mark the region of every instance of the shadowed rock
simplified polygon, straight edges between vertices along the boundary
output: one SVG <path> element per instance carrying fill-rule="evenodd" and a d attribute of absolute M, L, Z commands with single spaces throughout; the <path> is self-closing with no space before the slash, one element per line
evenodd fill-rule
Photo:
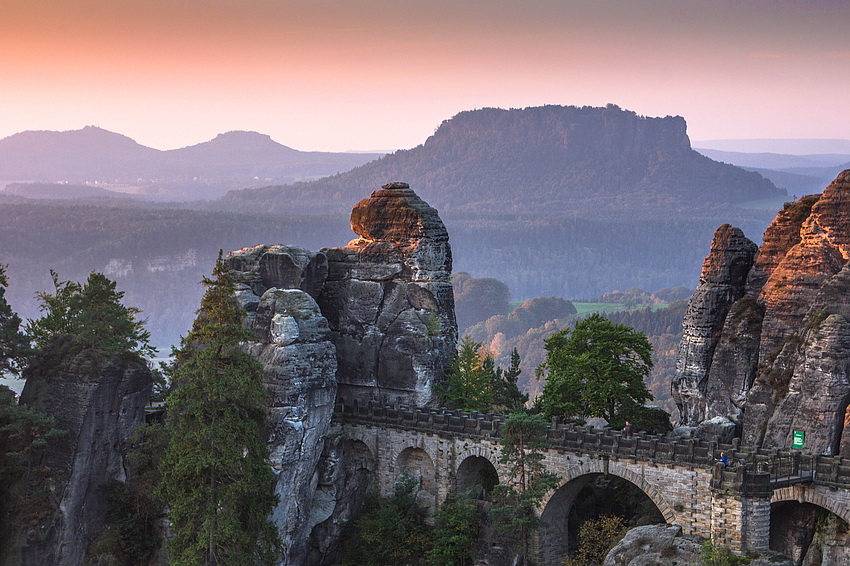
<path fill-rule="evenodd" d="M 0 555 L 0 563 L 24 566 L 77 566 L 84 563 L 90 544 L 103 532 L 106 515 L 106 493 L 101 488 L 111 481 L 126 481 L 125 457 L 130 448 L 132 434 L 144 422 L 146 406 L 151 396 L 153 380 L 145 360 L 133 353 L 106 354 L 85 347 L 69 335 L 56 337 L 23 373 L 27 381 L 21 396 L 21 403 L 55 418 L 54 428 L 67 432 L 50 441 L 39 462 L 32 463 L 50 470 L 45 485 L 26 487 L 45 491 L 45 509 L 37 520 L 22 527 Z"/>

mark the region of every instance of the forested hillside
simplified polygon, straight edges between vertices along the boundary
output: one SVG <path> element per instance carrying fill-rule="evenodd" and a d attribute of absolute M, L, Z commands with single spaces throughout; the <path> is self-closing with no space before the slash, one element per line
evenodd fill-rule
<path fill-rule="evenodd" d="M 0 263 L 9 265 L 7 298 L 22 317 L 37 316 L 36 291 L 51 290 L 50 269 L 57 271 L 63 280 L 84 280 L 90 271 L 98 270 L 117 281 L 119 290 L 125 291 L 127 303 L 141 308 L 157 346 L 177 344 L 178 337 L 188 331 L 201 295 L 201 278 L 210 271 L 219 249 L 227 251 L 261 243 L 286 243 L 316 249 L 331 244 L 344 244 L 350 237 L 347 219 L 341 216 L 258 216 L 165 209 L 157 210 L 134 207 L 65 206 L 33 204 L 16 199 L 0 198 Z"/>
<path fill-rule="evenodd" d="M 408 182 L 420 196 L 443 213 L 468 212 L 480 215 L 530 213 L 550 215 L 557 213 L 591 213 L 637 207 L 650 211 L 675 210 L 683 213 L 685 207 L 742 203 L 786 194 L 760 175 L 713 161 L 691 149 L 683 117 L 647 118 L 611 105 L 605 108 L 552 106 L 506 110 L 494 108 L 463 112 L 444 122 L 423 145 L 397 152 L 343 174 L 310 183 L 232 192 L 218 202 L 232 210 L 302 211 L 349 210 L 362 194 L 393 180 Z"/>

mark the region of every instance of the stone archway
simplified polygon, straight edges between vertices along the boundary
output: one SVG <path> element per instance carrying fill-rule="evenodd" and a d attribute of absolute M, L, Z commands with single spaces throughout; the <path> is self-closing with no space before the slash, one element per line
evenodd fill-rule
<path fill-rule="evenodd" d="M 402 451 L 396 459 L 395 474 L 396 481 L 407 475 L 418 480 L 419 491 L 417 497 L 418 502 L 425 507 L 432 513 L 437 509 L 437 498 L 436 469 L 433 459 L 424 449 L 416 447 L 408 447 Z"/>
<path fill-rule="evenodd" d="M 557 489 L 552 492 L 542 507 L 541 519 L 544 525 L 539 531 L 537 548 L 538 562 L 541 566 L 560 565 L 565 557 L 576 548 L 579 529 L 584 522 L 602 515 L 622 516 L 630 526 L 665 522 L 665 516 L 651 496 L 635 483 L 616 474 L 599 472 L 590 472 L 569 478 Z"/>
<path fill-rule="evenodd" d="M 470 455 L 461 461 L 456 474 L 456 491 L 460 494 L 483 500 L 488 499 L 492 488 L 499 483 L 499 477 L 496 468 L 490 460 L 482 456 Z"/>
<path fill-rule="evenodd" d="M 791 558 L 797 563 L 808 563 L 841 564 L 850 563 L 850 522 L 847 518 L 850 514 L 850 506 L 846 500 L 840 501 L 835 492 L 821 493 L 826 488 L 807 486 L 796 486 L 776 490 L 772 498 L 770 521 L 770 549 L 781 553 Z"/>

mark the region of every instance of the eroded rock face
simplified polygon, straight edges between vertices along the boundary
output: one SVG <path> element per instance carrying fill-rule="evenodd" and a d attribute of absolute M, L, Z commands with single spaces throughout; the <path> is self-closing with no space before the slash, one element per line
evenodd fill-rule
<path fill-rule="evenodd" d="M 432 381 L 441 379 L 456 347 L 457 335 L 451 279 L 451 251 L 446 230 L 436 211 L 419 198 L 405 183 L 390 183 L 356 205 L 351 216 L 351 227 L 359 237 L 343 247 L 322 250 L 328 259 L 328 279 L 319 297 L 319 303 L 329 322 L 337 349 L 339 394 L 348 399 L 396 401 L 419 406 L 427 405 L 432 399 Z"/>
<path fill-rule="evenodd" d="M 299 565 L 306 563 L 307 541 L 310 531 L 317 521 L 310 516 L 318 506 L 316 486 L 318 482 L 320 460 L 329 428 L 336 396 L 336 359 L 328 325 L 315 300 L 305 288 L 318 292 L 314 285 L 322 279 L 323 255 L 281 246 L 260 246 L 229 253 L 225 259 L 233 280 L 237 282 L 237 296 L 248 315 L 245 322 L 257 338 L 243 346 L 264 364 L 264 383 L 272 398 L 269 416 L 269 441 L 270 458 L 277 477 L 276 492 L 280 499 L 272 515 L 287 552 L 282 564 Z"/>
<path fill-rule="evenodd" d="M 704 277 L 691 303 L 705 308 L 689 308 L 673 389 L 685 423 L 693 426 L 719 415 L 740 421 L 743 443 L 783 449 L 790 448 L 792 430 L 806 430 L 806 451 L 835 455 L 848 445 L 841 439 L 850 400 L 850 273 L 850 169 L 840 175 L 819 195 L 807 196 L 785 207 L 765 233 L 765 241 L 748 272 L 743 296 L 720 293 L 722 301 L 705 300 Z M 709 258 L 734 256 L 737 248 L 732 238 L 720 243 L 716 237 Z M 719 270 L 720 289 L 739 289 L 740 272 Z M 729 251 L 717 251 L 727 244 Z"/>
<path fill-rule="evenodd" d="M 59 336 L 24 373 L 27 381 L 21 396 L 21 402 L 56 419 L 55 428 L 68 433 L 51 440 L 38 465 L 47 467 L 52 474 L 45 486 L 53 513 L 44 514 L 37 524 L 26 525 L 0 557 L 2 564 L 26 566 L 53 564 L 59 566 L 77 566 L 84 563 L 88 547 L 103 532 L 107 499 L 101 487 L 111 481 L 126 481 L 124 458 L 130 447 L 130 439 L 136 429 L 144 423 L 145 408 L 151 396 L 153 381 L 145 360 L 132 353 L 107 354 L 84 348 L 71 336 Z"/>
<path fill-rule="evenodd" d="M 683 336 L 679 349 L 676 375 L 673 382 L 673 395 L 682 416 L 682 425 L 695 426 L 705 420 L 718 416 L 728 416 L 728 403 L 722 400 L 723 408 L 713 406 L 707 394 L 709 386 L 708 378 L 719 335 L 726 321 L 726 316 L 733 304 L 744 295 L 747 277 L 757 251 L 757 246 L 743 235 L 742 231 L 727 224 L 720 227 L 715 233 L 710 252 L 704 263 L 698 287 L 689 302 L 683 325 Z"/>

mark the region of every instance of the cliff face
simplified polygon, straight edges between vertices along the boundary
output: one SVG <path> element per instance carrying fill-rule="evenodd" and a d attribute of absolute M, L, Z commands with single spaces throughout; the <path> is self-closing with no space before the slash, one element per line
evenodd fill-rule
<path fill-rule="evenodd" d="M 763 244 L 756 255 L 741 256 L 739 239 L 727 237 L 730 227 L 720 227 L 684 323 L 684 334 L 672 390 L 682 413 L 682 425 L 703 426 L 711 419 L 727 419 L 738 426 L 744 443 L 789 449 L 793 430 L 806 430 L 806 451 L 835 454 L 842 450 L 842 435 L 850 394 L 850 245 L 850 169 L 841 174 L 819 195 L 807 196 L 785 207 L 765 232 Z M 745 286 L 741 287 L 741 271 L 746 271 Z"/>
<path fill-rule="evenodd" d="M 20 402 L 57 419 L 54 428 L 68 432 L 51 441 L 38 464 L 50 470 L 50 476 L 43 488 L 51 511 L 43 513 L 37 523 L 25 525 L 15 533 L 15 540 L 4 549 L 0 562 L 5 565 L 36 566 L 51 564 L 59 566 L 77 566 L 84 563 L 88 546 L 103 532 L 106 506 L 105 492 L 100 488 L 109 481 L 126 481 L 124 457 L 130 447 L 130 438 L 137 427 L 144 423 L 145 409 L 152 391 L 152 377 L 145 360 L 134 354 L 107 355 L 86 349 L 70 336 L 62 336 L 55 340 L 25 372 L 26 383 Z"/>
<path fill-rule="evenodd" d="M 418 405 L 430 403 L 432 381 L 441 378 L 456 347 L 457 332 L 451 283 L 451 254 L 447 232 L 435 210 L 426 204 L 405 183 L 392 183 L 356 205 L 351 216 L 351 227 L 359 237 L 344 247 L 312 252 L 297 247 L 261 245 L 229 253 L 224 260 L 234 281 L 236 298 L 247 314 L 246 323 L 256 338 L 244 346 L 265 365 L 264 382 L 272 397 L 268 440 L 280 501 L 272 516 L 287 550 L 282 565 L 331 564 L 340 532 L 362 503 L 372 477 L 350 445 L 340 442 L 330 429 L 337 392 L 348 399 L 385 399 Z"/>
<path fill-rule="evenodd" d="M 269 446 L 271 462 L 277 476 L 276 492 L 280 499 L 272 517 L 287 551 L 285 564 L 305 564 L 307 538 L 312 527 L 323 519 L 316 520 L 310 515 L 316 506 L 314 501 L 321 457 L 333 410 L 336 394 L 336 358 L 327 322 L 310 293 L 319 294 L 327 270 L 325 256 L 295 247 L 273 246 L 257 246 L 229 253 L 224 260 L 235 283 L 237 298 L 248 314 L 246 325 L 254 332 L 255 339 L 244 346 L 246 350 L 257 357 L 264 365 L 264 382 L 272 398 L 269 417 Z"/>
<path fill-rule="evenodd" d="M 432 381 L 441 379 L 456 348 L 457 332 L 451 283 L 452 258 L 447 232 L 436 211 L 419 198 L 406 183 L 390 183 L 357 204 L 351 213 L 351 228 L 359 237 L 343 247 L 322 250 L 328 256 L 328 279 L 319 297 L 319 305 L 327 317 L 332 331 L 339 365 L 337 376 L 341 395 L 348 400 L 388 400 L 423 406 L 431 401 Z"/>

